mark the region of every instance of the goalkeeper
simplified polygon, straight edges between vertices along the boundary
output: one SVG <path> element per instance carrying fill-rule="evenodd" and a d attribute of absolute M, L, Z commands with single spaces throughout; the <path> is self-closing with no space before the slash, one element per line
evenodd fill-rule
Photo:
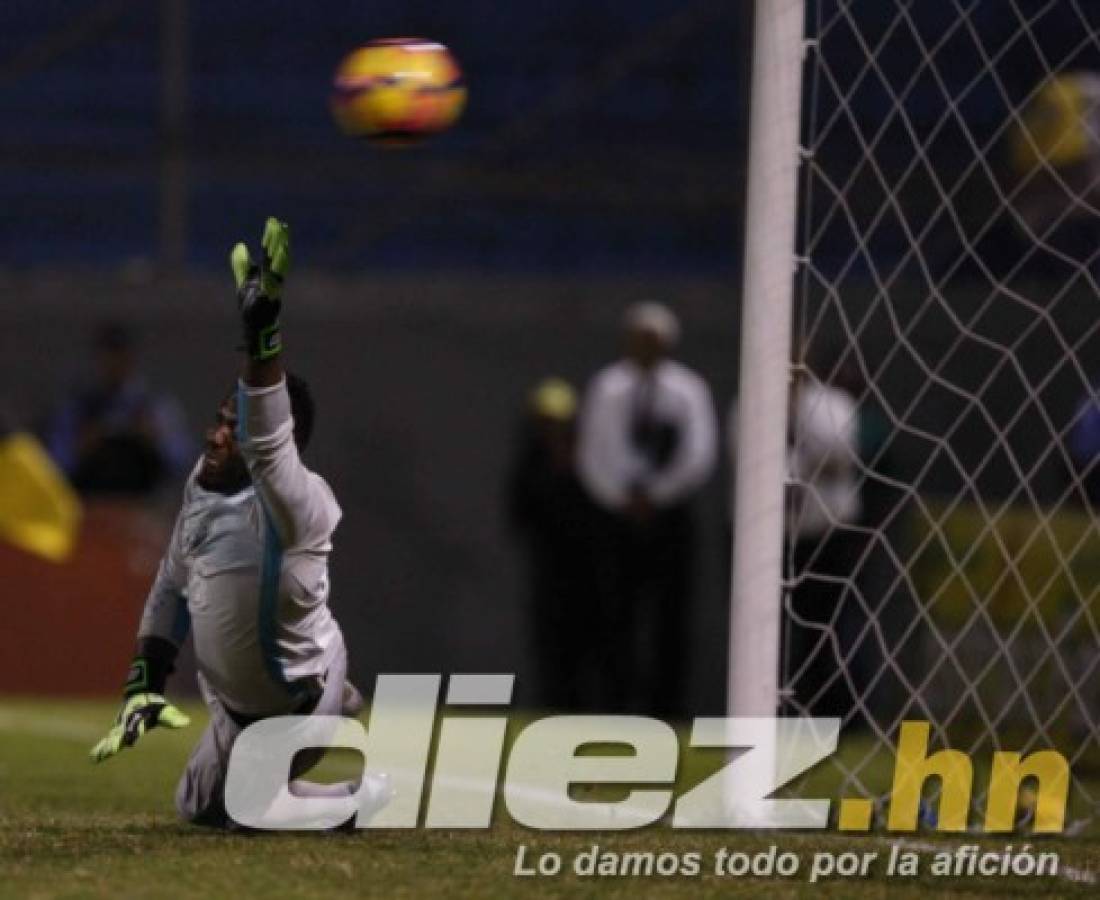
<path fill-rule="evenodd" d="M 164 699 L 165 683 L 189 628 L 193 635 L 200 690 L 210 712 L 210 723 L 193 752 L 176 791 L 176 807 L 184 820 L 214 827 L 231 826 L 224 807 L 224 788 L 231 747 L 242 729 L 263 717 L 292 714 L 354 715 L 363 707 L 360 695 L 345 679 L 346 651 L 341 631 L 328 607 L 328 554 L 341 512 L 326 481 L 303 466 L 299 455 L 309 441 L 315 412 L 305 383 L 282 370 L 280 326 L 281 288 L 289 263 L 288 227 L 270 218 L 263 233 L 261 262 L 255 265 L 243 243 L 233 248 L 230 261 L 237 285 L 237 302 L 243 326 L 244 361 L 237 388 L 223 400 L 207 436 L 205 453 L 189 477 L 173 533 L 148 597 L 138 631 L 136 652 L 125 687 L 123 704 L 113 727 L 90 753 L 97 763 L 136 743 L 151 727 L 185 727 L 188 717 Z M 317 785 L 295 780 L 293 793 L 315 797 L 356 790 L 352 784 Z"/>

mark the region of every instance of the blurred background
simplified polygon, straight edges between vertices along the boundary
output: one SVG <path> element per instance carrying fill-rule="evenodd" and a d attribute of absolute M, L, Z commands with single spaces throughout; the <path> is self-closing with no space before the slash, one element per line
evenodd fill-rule
<path fill-rule="evenodd" d="M 122 676 L 143 596 L 179 498 L 180 472 L 171 459 L 192 453 L 235 372 L 236 329 L 225 254 L 236 239 L 257 241 L 264 216 L 276 214 L 293 224 L 295 261 L 285 321 L 288 365 L 311 380 L 318 403 L 318 429 L 306 461 L 330 481 L 345 512 L 332 561 L 332 604 L 349 637 L 352 677 L 368 686 L 378 671 L 517 671 L 519 702 L 545 703 L 534 687 L 533 612 L 521 545 L 509 519 L 509 477 L 531 388 L 549 374 L 580 387 L 622 351 L 622 312 L 638 299 L 662 300 L 678 314 L 684 335 L 676 354 L 708 382 L 722 434 L 736 387 L 752 4 L 703 0 L 405 3 L 344 2 L 231 4 L 199 0 L 8 0 L 0 8 L 0 401 L 9 427 L 33 431 L 63 463 L 66 411 L 113 368 L 139 375 L 164 452 L 139 500 L 89 496 L 76 556 L 61 567 L 4 548 L 0 576 L 10 626 L 0 631 L 0 691 L 109 692 Z M 907 501 L 888 498 L 891 523 L 901 522 L 916 494 L 1016 498 L 1024 459 L 1028 515 L 1048 504 L 1086 508 L 1088 490 L 1067 449 L 1075 417 L 1093 394 L 1096 215 L 1086 201 L 1095 185 L 1095 99 L 1088 90 L 1054 133 L 1086 129 L 1077 156 L 1051 165 L 1052 146 L 1018 138 L 1022 112 L 1052 77 L 1100 69 L 1093 6 L 1067 0 L 924 4 L 821 1 L 807 4 L 818 43 L 808 55 L 803 116 L 815 162 L 805 170 L 801 244 L 814 263 L 802 270 L 799 362 L 837 385 L 855 360 L 880 388 L 848 387 L 858 405 L 887 408 L 889 481 L 913 485 Z M 333 71 L 345 53 L 376 36 L 423 35 L 450 46 L 466 74 L 469 104 L 456 128 L 417 148 L 384 151 L 340 135 L 327 112 Z M 699 527 L 695 597 L 684 608 L 685 712 L 718 712 L 724 705 L 728 587 L 728 443 L 721 437 L 716 468 L 695 502 Z M 953 390 L 927 396 L 909 421 L 902 413 L 929 372 L 913 360 L 931 361 L 940 378 L 981 396 L 981 416 Z M 996 364 L 954 339 L 967 310 L 965 332 L 979 344 L 1010 348 L 1019 381 L 987 381 Z M 1080 466 L 1089 474 L 1100 443 L 1092 441 Z M 1025 402 L 1036 404 L 1023 424 L 1011 416 Z M 1006 459 L 985 466 L 991 440 Z M 1005 410 L 992 430 L 984 405 Z M 1050 215 L 1079 203 L 1083 216 Z"/>
<path fill-rule="evenodd" d="M 345 513 L 333 557 L 333 606 L 350 639 L 352 675 L 369 685 L 377 671 L 516 670 L 519 698 L 531 702 L 528 591 L 507 512 L 507 475 L 529 389 L 554 373 L 580 385 L 619 353 L 624 307 L 646 297 L 668 302 L 683 319 L 682 351 L 725 404 L 735 381 L 743 152 L 751 22 L 744 4 L 701 2 L 464 4 L 348 2 L 229 4 L 199 0 L 56 2 L 13 0 L 0 9 L 0 254 L 2 402 L 10 420 L 48 440 L 66 403 L 96 381 L 106 322 L 124 325 L 136 369 L 153 392 L 172 399 L 196 446 L 235 372 L 237 336 L 225 258 L 234 240 L 257 241 L 265 215 L 276 214 L 293 224 L 295 263 L 286 325 L 287 363 L 310 380 L 318 403 L 318 427 L 306 461 L 332 483 Z M 178 474 L 140 501 L 89 500 L 77 561 L 58 567 L 6 550 L 2 571 L 22 573 L 3 604 L 28 620 L 4 632 L 2 690 L 109 691 L 123 674 L 146 582 L 178 500 Z M 368 39 L 419 34 L 448 44 L 463 68 L 470 94 L 466 112 L 454 130 L 414 149 L 382 150 L 340 135 L 327 111 L 333 72 L 343 55 Z M 720 707 L 723 695 L 726 533 L 724 493 L 715 479 L 704 493 L 702 572 L 690 646 L 692 707 Z M 61 640 L 96 627 L 97 641 Z M 139 513 L 96 512 L 122 503 Z M 32 614 L 28 593 L 43 597 Z"/>

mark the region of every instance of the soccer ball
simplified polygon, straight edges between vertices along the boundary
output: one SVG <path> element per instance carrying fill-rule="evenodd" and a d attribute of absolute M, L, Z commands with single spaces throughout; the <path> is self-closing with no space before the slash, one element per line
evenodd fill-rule
<path fill-rule="evenodd" d="M 419 38 L 398 38 L 372 41 L 346 56 L 335 73 L 331 109 L 337 124 L 344 133 L 384 144 L 397 145 L 413 143 L 448 128 L 461 114 L 466 98 L 461 71 L 448 49 L 442 44 Z"/>

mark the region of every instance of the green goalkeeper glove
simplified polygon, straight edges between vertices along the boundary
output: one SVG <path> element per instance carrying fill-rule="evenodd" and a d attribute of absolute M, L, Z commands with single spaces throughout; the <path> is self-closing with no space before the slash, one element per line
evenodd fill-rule
<path fill-rule="evenodd" d="M 157 726 L 173 728 L 182 728 L 190 724 L 189 717 L 158 693 L 139 693 L 126 698 L 116 717 L 115 722 L 105 737 L 92 748 L 90 755 L 93 762 L 101 762 L 126 748 L 132 747 L 147 730 Z"/>
<path fill-rule="evenodd" d="M 253 261 L 245 243 L 238 243 L 231 250 L 230 263 L 236 283 L 238 304 L 244 331 L 244 348 L 251 358 L 261 361 L 275 358 L 282 350 L 279 315 L 281 310 L 281 293 L 284 280 L 290 264 L 289 225 L 270 216 L 266 221 L 262 239 L 262 257 L 259 266 Z"/>
<path fill-rule="evenodd" d="M 183 728 L 191 722 L 184 713 L 164 699 L 163 692 L 178 649 L 170 642 L 157 637 L 147 637 L 139 640 L 136 655 L 131 663 L 123 693 L 123 703 L 108 734 L 91 749 L 90 756 L 94 762 L 100 762 L 133 745 L 149 729 L 160 725 L 172 728 Z"/>

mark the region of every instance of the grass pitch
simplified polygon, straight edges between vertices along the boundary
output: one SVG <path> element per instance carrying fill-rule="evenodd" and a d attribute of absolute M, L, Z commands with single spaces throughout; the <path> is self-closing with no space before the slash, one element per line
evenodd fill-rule
<path fill-rule="evenodd" d="M 853 837 L 832 832 L 812 834 L 673 831 L 666 827 L 602 834 L 532 832 L 515 825 L 501 809 L 490 831 L 366 831 L 353 834 L 227 835 L 185 825 L 177 821 L 172 804 L 173 790 L 190 748 L 204 724 L 203 710 L 189 706 L 193 726 L 180 732 L 154 731 L 134 750 L 97 767 L 88 762 L 86 752 L 112 721 L 115 703 L 11 700 L 0 702 L 0 898 L 214 898 L 455 897 L 817 897 L 1040 896 L 1100 896 L 1100 883 L 1087 884 L 1065 878 L 937 878 L 926 872 L 931 851 L 925 846 L 921 876 L 887 878 L 883 872 L 891 841 L 887 836 Z M 702 864 L 699 876 L 591 876 L 516 877 L 513 872 L 519 846 L 526 845 L 529 862 L 545 851 L 561 854 L 567 874 L 573 856 L 598 844 L 602 852 L 700 853 Z M 736 878 L 712 874 L 712 857 L 721 848 L 750 853 L 767 850 L 773 843 L 802 857 L 801 872 L 788 878 Z M 1100 876 L 1100 843 L 1094 838 L 1050 840 L 1014 835 L 1002 841 L 981 840 L 986 849 L 1001 851 L 1006 843 L 1058 852 L 1063 873 Z M 878 852 L 869 877 L 808 882 L 809 860 L 816 851 Z M 920 841 L 950 849 L 976 840 L 922 835 Z M 703 772 L 684 771 L 685 784 L 695 782 Z"/>

